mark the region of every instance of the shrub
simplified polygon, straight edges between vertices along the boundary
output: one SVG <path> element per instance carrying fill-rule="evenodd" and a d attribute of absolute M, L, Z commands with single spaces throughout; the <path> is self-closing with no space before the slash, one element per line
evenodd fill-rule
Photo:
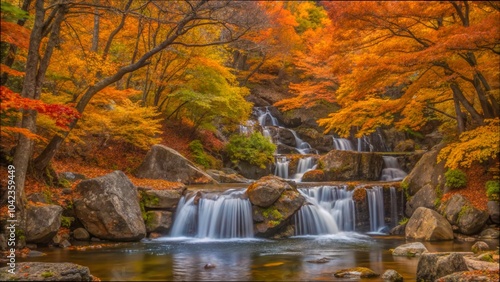
<path fill-rule="evenodd" d="M 265 168 L 270 163 L 274 162 L 274 154 L 276 147 L 273 143 L 259 132 L 254 132 L 249 136 L 238 134 L 232 135 L 226 148 L 226 152 L 233 163 L 238 164 L 239 161 L 245 161 L 251 164 L 259 166 L 261 168 Z"/>
<path fill-rule="evenodd" d="M 201 165 L 205 168 L 212 168 L 214 167 L 216 162 L 213 157 L 206 153 L 200 140 L 194 140 L 189 144 L 189 148 L 191 151 L 193 157 L 193 161 L 197 164 Z"/>
<path fill-rule="evenodd" d="M 489 180 L 491 181 L 487 181 L 485 186 L 486 188 L 486 192 L 488 199 L 493 200 L 499 200 L 500 188 L 500 182 L 495 180 Z"/>
<path fill-rule="evenodd" d="M 444 174 L 446 181 L 446 186 L 450 187 L 451 188 L 461 188 L 466 186 L 467 182 L 466 176 L 464 172 L 462 170 L 458 169 L 450 169 Z"/>

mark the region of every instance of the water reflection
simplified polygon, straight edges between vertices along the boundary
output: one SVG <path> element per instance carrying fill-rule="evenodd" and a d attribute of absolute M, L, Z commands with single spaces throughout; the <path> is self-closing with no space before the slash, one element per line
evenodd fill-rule
<path fill-rule="evenodd" d="M 295 281 L 299 280 L 316 281 L 341 281 L 334 278 L 333 273 L 338 270 L 358 266 L 370 268 L 381 274 L 388 269 L 393 269 L 399 272 L 406 281 L 415 281 L 415 276 L 418 258 L 393 257 L 389 250 L 407 242 L 402 237 L 392 236 L 368 236 L 353 232 L 342 232 L 334 235 L 314 236 L 301 236 L 280 240 L 249 239 L 221 240 L 182 238 L 166 238 L 126 244 L 115 247 L 82 251 L 73 251 L 56 248 L 38 249 L 48 256 L 24 259 L 29 261 L 70 262 L 88 266 L 93 274 L 105 281 L 147 280 L 166 281 L 180 280 L 187 281 Z M 469 251 L 473 242 L 424 242 L 429 251 Z M 205 264 L 213 264 L 216 268 L 205 269 Z M 314 263 L 323 258 L 323 263 Z"/>

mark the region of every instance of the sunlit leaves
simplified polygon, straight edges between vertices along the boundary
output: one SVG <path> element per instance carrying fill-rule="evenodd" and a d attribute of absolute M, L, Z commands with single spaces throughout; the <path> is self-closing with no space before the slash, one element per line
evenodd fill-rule
<path fill-rule="evenodd" d="M 445 166 L 452 169 L 460 167 L 467 168 L 471 166 L 473 162 L 478 162 L 480 163 L 498 157 L 500 150 L 499 144 L 500 136 L 500 118 L 495 118 L 497 119 L 486 120 L 486 125 L 478 127 L 474 129 L 461 134 L 458 142 L 453 142 L 449 144 L 441 150 L 438 156 L 438 162 L 444 160 L 446 161 Z"/>

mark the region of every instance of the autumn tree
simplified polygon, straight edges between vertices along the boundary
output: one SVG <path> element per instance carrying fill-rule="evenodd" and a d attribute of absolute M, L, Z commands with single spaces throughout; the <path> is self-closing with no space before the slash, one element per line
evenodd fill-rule
<path fill-rule="evenodd" d="M 71 95 L 77 111 L 82 114 L 96 94 L 112 85 L 119 89 L 126 85 L 130 74 L 151 64 L 155 57 L 171 46 L 182 46 L 190 48 L 224 44 L 235 41 L 259 22 L 259 8 L 252 2 L 191 0 L 179 1 L 80 1 L 64 0 L 56 2 L 37 0 L 29 10 L 33 20 L 29 25 L 31 31 L 24 68 L 25 72 L 21 93 L 22 97 L 39 101 L 48 74 L 54 83 L 54 91 Z M 33 154 L 33 140 L 21 135 L 17 144 L 13 162 L 16 168 L 16 183 L 20 210 L 24 205 L 24 185 L 29 163 Z M 59 132 L 51 138 L 47 145 L 32 163 L 37 171 L 44 170 L 72 129 L 77 126 L 78 117 L 69 124 L 67 131 Z M 21 127 L 36 133 L 37 113 L 28 109 L 23 111 Z M 196 31 L 199 35 L 189 39 L 188 37 Z M 217 31 L 218 36 L 214 36 L 213 30 Z M 57 56 L 57 60 L 51 60 L 53 56 Z"/>

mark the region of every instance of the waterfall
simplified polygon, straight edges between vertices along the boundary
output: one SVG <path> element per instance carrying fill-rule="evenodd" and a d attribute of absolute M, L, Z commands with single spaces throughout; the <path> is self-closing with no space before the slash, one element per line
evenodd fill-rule
<path fill-rule="evenodd" d="M 345 150 L 354 151 L 353 146 L 350 140 L 343 138 L 338 138 L 332 137 L 333 141 L 334 149 L 339 150 Z"/>
<path fill-rule="evenodd" d="M 315 163 L 314 165 L 315 159 L 311 157 L 307 157 L 305 158 L 301 158 L 298 163 L 297 167 L 297 171 L 294 177 L 295 180 L 300 181 L 305 172 L 315 168 L 316 167 Z"/>
<path fill-rule="evenodd" d="M 285 157 L 287 156 L 277 156 L 276 159 L 275 175 L 280 177 L 284 179 L 288 179 L 289 160 Z"/>
<path fill-rule="evenodd" d="M 321 187 L 306 188 L 298 189 L 306 198 L 309 204 L 304 206 L 298 211 L 294 217 L 295 227 L 295 235 L 315 235 L 334 234 L 340 231 L 354 231 L 355 223 L 355 211 L 354 203 L 352 199 L 352 191 L 347 191 L 345 187 L 341 188 L 334 186 L 319 186 Z"/>
<path fill-rule="evenodd" d="M 200 198 L 193 193 L 187 196 L 182 197 L 178 205 L 174 222 L 171 232 L 171 237 L 187 236 L 216 239 L 225 238 L 244 238 L 253 237 L 253 228 L 252 209 L 251 204 L 244 194 L 245 190 L 229 190 L 221 194 L 201 193 Z M 196 204 L 197 197 L 199 202 Z"/>
<path fill-rule="evenodd" d="M 399 165 L 397 158 L 390 156 L 383 156 L 385 167 L 382 171 L 381 180 L 382 181 L 398 181 L 403 180 L 407 173 L 402 170 Z"/>
<path fill-rule="evenodd" d="M 366 189 L 369 209 L 370 225 L 370 232 L 379 232 L 385 227 L 384 218 L 385 217 L 384 213 L 384 209 L 383 188 L 378 186 L 371 189 Z"/>
<path fill-rule="evenodd" d="M 258 120 L 259 124 L 263 127 L 270 125 L 271 126 L 279 126 L 279 124 L 278 119 L 271 114 L 268 107 L 265 107 L 265 111 L 261 111 L 263 110 L 259 108 L 256 108 L 258 113 Z"/>
<path fill-rule="evenodd" d="M 301 154 L 306 154 L 314 152 L 317 153 L 315 150 L 313 150 L 309 143 L 306 142 L 299 138 L 297 134 L 294 130 L 288 129 L 293 135 L 295 139 L 296 146 L 296 150 Z"/>
<path fill-rule="evenodd" d="M 391 204 L 390 202 L 391 212 L 391 227 L 397 226 L 398 222 L 397 203 L 397 197 L 396 188 L 394 187 L 390 187 L 390 196 Z"/>

